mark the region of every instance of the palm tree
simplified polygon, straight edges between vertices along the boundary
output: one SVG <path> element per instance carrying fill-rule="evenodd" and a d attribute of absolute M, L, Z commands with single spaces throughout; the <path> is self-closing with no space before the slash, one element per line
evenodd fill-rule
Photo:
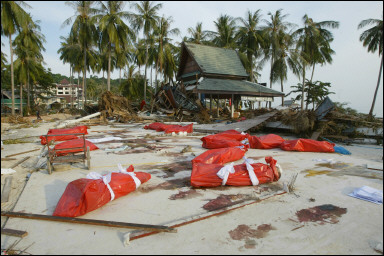
<path fill-rule="evenodd" d="M 294 33 L 294 37 L 298 36 L 299 37 L 297 45 L 300 49 L 302 54 L 303 60 L 302 64 L 303 80 L 303 84 L 301 102 L 301 110 L 305 109 L 304 108 L 305 72 L 308 66 L 308 65 L 312 65 L 314 71 L 314 65 L 319 63 L 323 64 L 332 60 L 329 56 L 334 52 L 330 50 L 329 44 L 333 39 L 332 33 L 324 28 L 328 27 L 333 28 L 338 28 L 340 22 L 333 21 L 329 21 L 315 22 L 310 18 L 306 15 L 304 15 L 303 18 L 304 27 L 297 29 Z"/>
<path fill-rule="evenodd" d="M 27 89 L 27 101 L 28 113 L 30 109 L 30 92 L 29 79 L 31 75 L 33 80 L 35 79 L 36 69 L 36 65 L 43 62 L 43 57 L 41 53 L 41 50 L 45 51 L 45 47 L 44 49 L 43 44 L 45 41 L 46 43 L 44 35 L 40 31 L 40 27 L 38 24 L 40 21 L 33 22 L 30 17 L 31 22 L 19 32 L 12 45 L 15 46 L 15 52 L 18 57 L 19 81 L 24 83 L 24 85 Z M 22 103 L 22 95 L 20 95 L 21 101 L 20 106 Z M 22 110 L 20 113 L 22 114 Z"/>
<path fill-rule="evenodd" d="M 236 39 L 237 27 L 236 23 L 237 19 L 227 15 L 222 15 L 216 20 L 218 21 L 214 21 L 215 27 L 216 25 L 217 32 L 213 31 L 209 31 L 209 36 L 213 37 L 212 43 L 216 46 L 219 47 L 231 49 L 235 49 L 237 46 Z"/>
<path fill-rule="evenodd" d="M 132 14 L 133 19 L 132 21 L 135 28 L 139 30 L 143 29 L 143 32 L 145 36 L 146 42 L 146 48 L 145 69 L 144 92 L 144 100 L 146 100 L 146 95 L 147 75 L 148 53 L 148 41 L 149 35 L 155 25 L 157 18 L 158 20 L 157 12 L 162 8 L 162 4 L 156 4 L 150 1 L 140 1 L 142 2 L 133 4 L 133 7 L 137 10 L 138 14 Z"/>
<path fill-rule="evenodd" d="M 247 57 L 249 68 L 247 71 L 250 75 L 250 81 L 253 82 L 254 80 L 253 69 L 254 71 L 254 55 L 257 59 L 258 56 L 256 55 L 258 51 L 262 46 L 264 42 L 262 35 L 262 31 L 259 27 L 261 17 L 260 10 L 258 10 L 253 13 L 248 10 L 246 20 L 240 17 L 239 19 L 242 25 L 239 28 L 238 32 L 236 36 L 238 40 L 238 44 L 240 45 L 240 52 L 245 52 Z"/>
<path fill-rule="evenodd" d="M 288 69 L 290 69 L 295 75 L 300 76 L 301 69 L 300 68 L 300 63 L 301 57 L 299 52 L 294 46 L 296 42 L 293 40 L 292 34 L 288 33 L 280 32 L 278 36 L 279 46 L 276 50 L 275 55 L 275 59 L 273 63 L 272 70 L 272 83 L 279 80 L 281 85 L 281 92 L 284 92 L 283 82 L 287 80 Z M 284 98 L 282 98 L 282 106 L 284 103 Z"/>
<path fill-rule="evenodd" d="M 87 56 L 92 56 L 92 54 L 86 52 L 94 46 L 97 41 L 98 37 L 96 26 L 96 21 L 95 16 L 98 12 L 97 8 L 93 8 L 94 1 L 74 1 L 65 3 L 70 6 L 75 10 L 75 14 L 66 20 L 64 22 L 62 26 L 73 24 L 70 31 L 71 36 L 77 38 L 82 48 L 83 54 L 82 53 L 83 61 L 83 96 L 82 96 L 84 104 L 86 104 L 86 76 L 87 64 Z"/>
<path fill-rule="evenodd" d="M 358 26 L 358 29 L 365 27 L 365 26 L 373 24 L 374 26 L 369 29 L 365 30 L 360 36 L 360 41 L 362 41 L 365 48 L 366 46 L 369 52 L 375 53 L 378 48 L 379 57 L 382 56 L 380 68 L 377 85 L 375 91 L 373 101 L 369 113 L 369 117 L 372 117 L 375 103 L 380 82 L 382 69 L 383 69 L 383 53 L 382 55 L 383 49 L 383 17 L 382 20 L 376 19 L 369 19 L 361 21 Z"/>
<path fill-rule="evenodd" d="M 208 37 L 209 31 L 206 31 L 202 30 L 202 22 L 198 22 L 195 28 L 190 27 L 188 28 L 188 32 L 191 36 L 189 39 L 188 37 L 186 41 L 198 44 L 207 44 Z"/>
<path fill-rule="evenodd" d="M 177 28 L 171 29 L 171 24 L 173 21 L 172 17 L 165 18 L 164 16 L 159 19 L 158 25 L 154 28 L 155 33 L 157 46 L 158 47 L 157 54 L 158 52 L 156 64 L 161 74 L 163 72 L 164 82 L 168 78 L 173 78 L 173 70 L 175 65 L 173 56 L 172 52 L 172 48 L 170 45 L 171 40 L 170 36 L 175 35 L 179 35 L 181 31 Z M 168 70 L 165 69 L 167 65 Z M 157 74 L 156 77 L 157 80 Z"/>
<path fill-rule="evenodd" d="M 73 82 L 72 78 L 73 76 L 75 63 L 78 62 L 78 56 L 80 56 L 82 51 L 81 50 L 81 45 L 78 43 L 76 38 L 73 38 L 70 34 L 67 38 L 62 36 L 60 37 L 61 41 L 62 39 L 61 46 L 57 52 L 57 53 L 61 54 L 60 56 L 60 60 L 62 60 L 64 64 L 65 63 L 69 63 L 70 65 L 70 74 L 71 94 L 71 106 L 73 109 Z"/>
<path fill-rule="evenodd" d="M 107 90 L 110 91 L 110 84 L 111 62 L 111 55 L 113 54 L 113 50 L 117 55 L 125 51 L 130 43 L 130 39 L 134 41 L 136 37 L 135 34 L 125 23 L 122 19 L 129 19 L 129 12 L 123 11 L 124 5 L 124 1 L 107 1 L 104 3 L 100 1 L 101 9 L 101 14 L 96 16 L 99 21 L 99 25 L 101 34 L 101 45 L 105 47 L 108 54 L 108 61 L 107 84 Z M 121 57 L 124 55 L 120 55 Z"/>
<path fill-rule="evenodd" d="M 280 44 L 282 36 L 283 38 L 285 33 L 286 34 L 288 29 L 294 25 L 290 23 L 283 20 L 289 15 L 282 15 L 282 9 L 278 9 L 273 15 L 270 11 L 268 14 L 270 16 L 270 20 L 262 20 L 267 24 L 264 28 L 264 36 L 266 43 L 265 51 L 265 55 L 271 60 L 270 83 L 270 88 L 272 88 L 272 82 L 277 80 L 274 77 L 273 66 L 276 58 L 278 49 L 281 48 Z"/>
<path fill-rule="evenodd" d="M 1 34 L 9 37 L 10 52 L 11 62 L 10 60 L 11 70 L 11 77 L 12 103 L 12 107 L 11 114 L 13 115 L 15 114 L 14 99 L 14 75 L 13 56 L 12 39 L 12 35 L 16 33 L 16 30 L 20 31 L 21 27 L 26 27 L 29 22 L 30 22 L 30 18 L 21 6 L 30 8 L 30 6 L 22 1 L 1 1 Z"/>

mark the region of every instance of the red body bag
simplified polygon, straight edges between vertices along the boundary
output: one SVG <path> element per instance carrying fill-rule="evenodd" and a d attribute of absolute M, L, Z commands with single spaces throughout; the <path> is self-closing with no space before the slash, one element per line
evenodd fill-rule
<path fill-rule="evenodd" d="M 310 139 L 300 139 L 284 141 L 280 146 L 281 149 L 288 151 L 312 152 L 324 152 L 333 153 L 335 144 L 334 143 L 330 143 L 326 141 L 318 141 Z"/>
<path fill-rule="evenodd" d="M 61 129 L 49 129 L 47 135 L 62 134 L 68 134 L 81 133 L 88 134 L 87 130 L 87 126 L 77 126 L 77 127 Z M 63 141 L 68 140 L 77 139 L 78 137 L 74 135 L 67 135 L 63 136 L 49 136 L 48 139 L 49 143 L 51 141 Z M 42 146 L 47 144 L 46 137 L 44 136 L 40 136 Z"/>
<path fill-rule="evenodd" d="M 225 165 L 217 164 L 211 164 L 197 163 L 193 165 L 191 177 L 191 185 L 194 187 L 216 187 L 222 185 L 222 179 L 218 177 L 217 172 Z M 254 172 L 259 181 L 259 184 L 268 183 L 279 180 L 280 177 L 276 167 L 276 161 L 271 157 L 265 157 L 267 164 L 257 163 L 251 164 L 254 169 Z M 237 186 L 248 186 L 252 185 L 247 169 L 245 164 L 234 165 L 235 173 L 230 173 L 227 180 L 226 185 Z"/>
<path fill-rule="evenodd" d="M 273 134 L 267 134 L 269 135 L 259 136 L 261 137 L 253 136 L 248 135 L 248 139 L 250 146 L 250 148 L 255 149 L 267 149 L 276 148 L 280 147 L 281 143 L 285 141 L 283 138 L 277 135 Z"/>
<path fill-rule="evenodd" d="M 165 128 L 164 132 L 166 133 L 170 133 L 175 132 L 175 133 L 182 132 L 192 133 L 193 131 L 193 124 L 190 124 L 185 126 L 175 125 L 169 125 Z"/>
<path fill-rule="evenodd" d="M 158 131 L 164 131 L 167 126 L 168 125 L 161 123 L 157 122 L 153 122 L 155 123 L 152 123 L 148 125 L 144 126 L 144 129 L 150 129 Z"/>
<path fill-rule="evenodd" d="M 83 152 L 83 149 L 73 149 L 65 150 L 66 149 L 71 148 L 84 147 L 84 143 L 83 138 L 79 138 L 81 139 L 76 139 L 63 142 L 56 145 L 55 146 L 54 148 L 56 151 L 57 156 L 61 156 L 65 155 L 69 153 L 79 152 Z M 94 144 L 91 142 L 87 140 L 85 140 L 86 147 L 84 148 L 90 147 L 90 151 L 98 149 L 98 147 Z M 62 149 L 64 149 L 63 150 L 59 150 Z"/>
<path fill-rule="evenodd" d="M 53 216 L 72 217 L 80 216 L 92 211 L 108 203 L 111 199 L 111 194 L 108 188 L 100 178 L 98 180 L 82 178 L 73 181 L 68 184 L 55 209 Z M 109 184 L 115 195 L 115 199 L 128 194 L 136 189 L 136 185 L 133 179 L 130 175 L 121 173 L 111 173 L 111 180 Z M 147 181 L 151 178 L 150 174 L 142 172 L 135 172 L 136 177 L 143 183 Z M 126 171 L 134 170 L 132 164 Z"/>
<path fill-rule="evenodd" d="M 207 151 L 194 158 L 192 161 L 192 164 L 198 163 L 211 164 L 224 164 L 229 162 L 236 161 L 242 158 L 247 150 L 247 148 L 242 149 L 238 147 L 229 147 L 227 148 L 223 148 L 207 150 Z"/>

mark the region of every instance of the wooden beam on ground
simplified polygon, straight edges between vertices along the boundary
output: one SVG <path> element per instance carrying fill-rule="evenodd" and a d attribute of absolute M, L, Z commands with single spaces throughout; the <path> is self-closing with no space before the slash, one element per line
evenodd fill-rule
<path fill-rule="evenodd" d="M 160 232 L 176 232 L 176 229 L 165 226 L 153 225 L 142 224 L 130 223 L 110 221 L 87 219 L 76 218 L 66 217 L 55 216 L 35 214 L 15 212 L 9 212 L 1 211 L 1 216 L 32 219 L 41 220 L 46 220 L 50 221 L 63 222 L 81 224 L 104 226 L 112 227 L 125 228 L 144 230 L 148 230 Z"/>
<path fill-rule="evenodd" d="M 1 194 L 1 203 L 3 203 L 8 202 L 9 198 L 10 190 L 11 190 L 12 180 L 13 176 L 9 176 L 5 178 L 5 182 L 2 193 Z"/>
<path fill-rule="evenodd" d="M 24 158 L 17 162 L 13 165 L 9 168 L 14 168 L 23 162 L 30 158 L 30 156 L 28 156 Z"/>
<path fill-rule="evenodd" d="M 221 132 L 232 129 L 236 130 L 240 132 L 244 132 L 250 129 L 259 125 L 270 118 L 274 116 L 277 112 L 273 111 L 256 117 L 239 122 L 228 124 L 218 123 L 220 124 L 208 124 L 194 125 L 194 131 L 199 132 L 206 132 L 211 133 L 209 132 L 216 133 Z"/>
<path fill-rule="evenodd" d="M 14 154 L 10 155 L 5 156 L 7 157 L 10 157 L 18 155 L 27 153 L 39 150 L 39 148 L 35 149 L 27 151 Z"/>
<path fill-rule="evenodd" d="M 1 235 L 5 235 L 12 236 L 20 237 L 22 238 L 28 235 L 28 232 L 24 231 L 16 230 L 12 229 L 8 229 L 2 228 L 1 231 Z"/>
<path fill-rule="evenodd" d="M 16 158 L 11 158 L 5 157 L 7 158 L 1 158 L 1 161 L 5 161 L 16 160 Z"/>

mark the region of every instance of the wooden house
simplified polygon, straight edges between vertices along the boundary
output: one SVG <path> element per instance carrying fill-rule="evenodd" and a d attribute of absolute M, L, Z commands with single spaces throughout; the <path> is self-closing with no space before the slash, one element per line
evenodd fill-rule
<path fill-rule="evenodd" d="M 251 82 L 247 80 L 249 76 L 246 71 L 236 51 L 234 50 L 198 44 L 183 42 L 181 46 L 181 52 L 179 69 L 177 75 L 177 80 L 187 92 L 198 94 L 198 98 L 205 102 L 205 99 L 209 99 L 211 110 L 213 100 L 215 100 L 218 107 L 220 99 L 227 99 L 236 104 L 231 104 L 231 116 L 233 116 L 234 106 L 244 99 L 252 102 L 273 101 L 274 97 L 284 97 L 284 93 L 271 89 L 261 84 Z"/>

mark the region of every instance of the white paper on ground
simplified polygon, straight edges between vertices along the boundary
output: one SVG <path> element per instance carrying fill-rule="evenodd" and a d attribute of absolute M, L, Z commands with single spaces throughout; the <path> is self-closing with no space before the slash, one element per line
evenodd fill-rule
<path fill-rule="evenodd" d="M 13 169 L 9 168 L 1 168 L 1 174 L 10 174 L 15 173 L 17 172 Z"/>
<path fill-rule="evenodd" d="M 107 141 L 118 140 L 122 140 L 122 138 L 118 137 L 104 137 L 106 138 L 92 139 L 86 139 L 89 141 L 93 143 L 98 143 Z"/>
<path fill-rule="evenodd" d="M 379 190 L 372 188 L 368 186 L 363 186 L 363 187 L 355 189 L 352 193 L 348 194 L 349 196 L 360 199 L 364 200 L 378 204 L 382 204 L 383 200 L 383 192 Z"/>

